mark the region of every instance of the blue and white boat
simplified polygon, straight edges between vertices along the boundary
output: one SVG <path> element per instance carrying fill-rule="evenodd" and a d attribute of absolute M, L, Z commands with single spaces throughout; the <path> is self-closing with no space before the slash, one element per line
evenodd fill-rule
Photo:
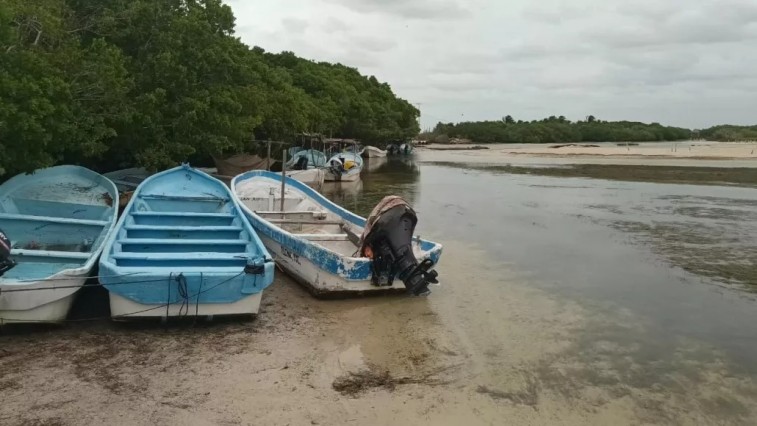
<path fill-rule="evenodd" d="M 110 293 L 111 316 L 117 319 L 140 317 L 200 316 L 254 314 L 258 312 L 263 290 L 272 283 L 274 267 L 271 257 L 243 214 L 227 186 L 222 182 L 196 169 L 185 165 L 148 177 L 136 190 L 106 245 L 100 263 L 100 280 Z"/>
<path fill-rule="evenodd" d="M 0 324 L 14 322 L 59 322 L 65 319 L 79 288 L 85 283 L 101 254 L 104 242 L 115 227 L 117 216 L 119 195 L 116 187 L 110 180 L 88 169 L 77 166 L 58 166 L 15 176 L 0 186 L 0 228 L 9 240 L 10 258 L 0 260 L 2 273 L 0 277 Z"/>
<path fill-rule="evenodd" d="M 348 182 L 360 180 L 360 176 L 364 163 L 362 156 L 358 153 L 349 151 L 347 152 L 341 152 L 331 157 L 328 163 L 328 167 L 325 178 L 326 181 L 341 181 Z"/>
<path fill-rule="evenodd" d="M 363 253 L 362 244 L 367 220 L 340 207 L 306 185 L 291 178 L 286 178 L 283 193 L 283 210 L 281 175 L 264 171 L 251 171 L 235 177 L 232 182 L 232 191 L 238 202 L 265 245 L 281 268 L 318 296 L 364 294 L 411 288 L 413 293 L 422 294 L 429 283 L 435 282 L 435 272 L 430 270 L 438 261 L 442 251 L 442 245 L 412 236 L 415 224 L 400 231 L 412 258 L 404 265 L 387 265 L 392 272 L 389 280 L 381 279 L 382 272 L 372 257 Z M 373 221 L 371 226 L 376 230 L 382 221 Z M 397 229 L 383 229 L 391 232 Z"/>

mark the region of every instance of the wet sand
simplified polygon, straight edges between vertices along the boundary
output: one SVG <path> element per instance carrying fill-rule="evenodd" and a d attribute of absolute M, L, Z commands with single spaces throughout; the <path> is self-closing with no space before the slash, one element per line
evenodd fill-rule
<path fill-rule="evenodd" d="M 503 266 L 470 247 L 449 245 L 445 254 L 450 260 L 440 269 L 449 284 L 436 289 L 432 297 L 423 299 L 399 297 L 350 301 L 317 301 L 283 276 L 265 296 L 263 311 L 255 321 L 236 320 L 194 325 L 122 325 L 103 322 L 1 336 L 0 384 L 3 394 L 0 416 L 1 424 L 269 424 L 273 425 L 326 424 L 502 424 L 505 418 L 510 424 L 748 424 L 757 412 L 757 387 L 753 381 L 738 377 L 718 361 L 720 355 L 714 350 L 703 359 L 695 342 L 677 345 L 669 360 L 659 360 L 654 370 L 637 363 L 638 343 L 620 344 L 595 332 L 618 327 L 635 334 L 641 326 L 632 315 L 608 316 L 590 315 L 577 304 L 513 283 Z M 686 369 L 670 374 L 664 366 L 672 361 L 684 363 Z M 493 285 L 473 285 L 484 280 Z"/>
<path fill-rule="evenodd" d="M 559 148 L 550 148 L 559 144 L 489 144 L 487 150 L 460 150 L 466 146 L 432 145 L 417 148 L 419 161 L 464 163 L 469 164 L 524 165 L 595 164 L 676 166 L 683 167 L 715 167 L 730 168 L 757 167 L 757 142 L 727 143 L 695 141 L 683 142 L 657 142 L 643 143 L 637 146 L 619 146 L 615 143 L 600 143 L 593 147 L 570 146 Z M 455 147 L 453 151 L 433 149 Z"/>
<path fill-rule="evenodd" d="M 71 323 L 60 327 L 6 328 L 0 336 L 0 425 L 50 424 L 71 425 L 97 424 L 282 425 L 342 424 L 517 425 L 754 424 L 757 420 L 757 313 L 749 286 L 754 284 L 754 189 L 745 188 L 617 182 L 600 179 L 572 179 L 390 160 L 380 164 L 359 184 L 328 187 L 328 195 L 363 215 L 386 193 L 400 194 L 416 205 L 421 216 L 420 234 L 446 245 L 439 269 L 442 284 L 427 298 L 390 297 L 326 301 L 317 300 L 281 273 L 264 295 L 261 313 L 256 319 L 231 319 L 209 323 L 186 321 L 165 327 L 153 323 L 115 324 L 104 320 Z M 80 297 L 80 305 L 104 301 L 102 291 Z"/>

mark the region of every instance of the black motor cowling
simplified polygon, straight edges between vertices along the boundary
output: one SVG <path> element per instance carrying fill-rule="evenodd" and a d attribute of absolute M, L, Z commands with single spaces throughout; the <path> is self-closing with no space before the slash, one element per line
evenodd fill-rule
<path fill-rule="evenodd" d="M 11 244 L 10 240 L 4 232 L 0 228 L 0 276 L 1 276 L 17 264 L 10 258 L 11 254 Z"/>
<path fill-rule="evenodd" d="M 429 270 L 433 265 L 433 261 L 427 259 L 419 263 L 413 254 L 412 239 L 418 218 L 413 209 L 406 205 L 398 205 L 383 212 L 373 224 L 363 243 L 363 255 L 372 255 L 373 284 L 379 286 L 391 286 L 395 276 L 403 281 L 408 291 L 415 295 L 425 295 L 430 293 L 429 284 L 438 282 L 437 278 L 437 272 Z"/>
<path fill-rule="evenodd" d="M 308 167 L 309 159 L 305 156 L 301 156 L 294 165 L 293 168 L 295 170 L 306 170 Z"/>

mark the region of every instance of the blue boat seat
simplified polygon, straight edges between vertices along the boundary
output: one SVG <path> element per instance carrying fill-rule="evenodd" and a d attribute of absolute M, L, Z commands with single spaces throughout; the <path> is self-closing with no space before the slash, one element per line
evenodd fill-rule
<path fill-rule="evenodd" d="M 0 213 L 0 220 L 5 219 L 11 220 L 32 221 L 65 224 L 71 224 L 87 226 L 99 226 L 103 227 L 109 224 L 109 221 L 93 220 L 75 219 L 59 217 L 41 216 L 33 216 L 4 213 Z"/>
<path fill-rule="evenodd" d="M 166 231 L 220 231 L 218 232 L 227 231 L 234 231 L 241 232 L 243 228 L 240 226 L 183 226 L 153 225 L 143 225 L 129 224 L 124 226 L 127 231 L 132 230 L 143 230 Z"/>

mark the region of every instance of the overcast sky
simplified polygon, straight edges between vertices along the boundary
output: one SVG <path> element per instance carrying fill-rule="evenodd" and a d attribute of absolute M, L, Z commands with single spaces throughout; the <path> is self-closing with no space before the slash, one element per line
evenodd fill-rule
<path fill-rule="evenodd" d="M 560 114 L 574 120 L 590 114 L 606 120 L 626 119 L 697 128 L 724 123 L 757 125 L 757 0 L 507 0 L 227 0 L 237 17 L 237 33 L 244 42 L 274 52 L 289 50 L 310 59 L 344 63 L 390 84 L 396 94 L 420 106 L 424 129 L 440 121 L 499 119 L 508 114 L 518 119 L 533 119 Z"/>

